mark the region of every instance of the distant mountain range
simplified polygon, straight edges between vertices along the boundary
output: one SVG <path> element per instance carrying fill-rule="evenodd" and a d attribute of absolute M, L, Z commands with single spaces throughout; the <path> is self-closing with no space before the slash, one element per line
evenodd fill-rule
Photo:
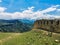
<path fill-rule="evenodd" d="M 20 19 L 8 20 L 0 19 L 0 22 L 12 23 L 16 22 L 17 20 L 22 22 L 25 23 L 34 23 L 35 20 L 24 19 Z"/>
<path fill-rule="evenodd" d="M 22 19 L 9 20 L 4 20 L 0 19 L 0 32 L 23 32 L 31 30 L 33 27 L 34 20 Z"/>

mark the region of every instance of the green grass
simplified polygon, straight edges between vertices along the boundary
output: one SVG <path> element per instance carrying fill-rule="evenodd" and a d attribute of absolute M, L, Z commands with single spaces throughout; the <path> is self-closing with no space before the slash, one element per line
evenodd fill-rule
<path fill-rule="evenodd" d="M 60 45 L 60 43 L 56 43 L 55 40 L 56 39 L 60 40 L 60 35 L 57 35 L 50 37 L 45 34 L 42 34 L 45 32 L 41 31 L 36 30 L 38 31 L 35 30 L 33 30 L 28 32 L 22 33 L 21 33 L 13 38 L 10 39 L 4 42 L 2 42 L 2 45 Z M 13 34 L 13 36 L 14 36 L 14 35 Z"/>
<path fill-rule="evenodd" d="M 6 38 L 12 34 L 10 33 L 1 33 L 0 31 L 0 40 Z"/>

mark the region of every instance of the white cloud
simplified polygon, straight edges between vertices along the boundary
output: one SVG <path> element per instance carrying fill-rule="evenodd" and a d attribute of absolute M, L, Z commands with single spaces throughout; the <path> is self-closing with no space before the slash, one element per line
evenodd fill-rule
<path fill-rule="evenodd" d="M 60 12 L 60 9 L 58 9 L 56 10 Z"/>
<path fill-rule="evenodd" d="M 50 12 L 58 9 L 56 8 L 60 5 L 55 5 L 57 6 L 53 6 L 41 11 L 39 11 L 39 10 L 35 12 L 33 11 L 34 7 L 32 6 L 33 7 L 28 7 L 28 9 L 26 10 L 21 11 L 23 12 L 17 12 L 11 13 L 3 12 L 8 8 L 0 7 L 0 19 L 25 19 L 23 18 L 32 19 L 36 19 L 34 20 L 39 19 L 45 18 L 43 19 L 53 18 L 57 18 L 59 16 L 50 15 L 46 13 L 48 12 Z M 45 14 L 44 15 L 44 13 L 45 13 Z"/>
<path fill-rule="evenodd" d="M 56 10 L 58 6 L 60 6 L 60 5 L 56 5 L 57 6 L 53 6 L 41 11 L 41 13 L 45 13 L 50 12 Z"/>
<path fill-rule="evenodd" d="M 36 7 L 31 6 L 33 7 L 28 7 L 29 10 L 32 10 Z"/>
<path fill-rule="evenodd" d="M 40 12 L 45 13 L 50 12 L 56 10 L 56 8 L 52 7 L 51 7 L 47 9 Z"/>
<path fill-rule="evenodd" d="M 3 12 L 7 9 L 5 7 L 0 7 L 0 12 Z"/>

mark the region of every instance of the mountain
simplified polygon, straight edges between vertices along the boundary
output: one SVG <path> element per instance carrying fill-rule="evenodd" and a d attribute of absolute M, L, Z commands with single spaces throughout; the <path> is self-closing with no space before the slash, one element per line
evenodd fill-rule
<path fill-rule="evenodd" d="M 33 26 L 34 20 L 29 20 L 21 19 L 17 19 L 15 20 L 0 20 L 0 32 L 25 32 L 31 30 Z"/>
<path fill-rule="evenodd" d="M 33 24 L 35 20 L 23 19 L 18 20 L 24 23 L 31 24 Z"/>
<path fill-rule="evenodd" d="M 18 19 L 10 20 L 6 20 L 0 19 L 0 22 L 12 23 L 16 22 L 18 20 L 24 23 L 34 23 L 34 20 L 24 19 Z"/>

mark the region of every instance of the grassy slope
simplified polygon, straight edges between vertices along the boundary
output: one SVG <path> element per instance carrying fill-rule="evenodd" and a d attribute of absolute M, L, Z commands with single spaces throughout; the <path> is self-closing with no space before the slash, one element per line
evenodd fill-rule
<path fill-rule="evenodd" d="M 15 33 L 16 36 L 13 35 L 14 38 L 12 38 L 8 40 L 5 40 L 7 41 L 0 43 L 3 45 L 47 45 L 48 44 L 49 45 L 60 45 L 60 43 L 57 43 L 53 40 L 57 39 L 60 40 L 60 34 L 58 35 L 57 35 L 50 37 L 46 35 L 43 31 L 36 30 L 32 30 L 32 31 L 27 32 L 17 35 Z M 46 44 L 46 43 L 47 43 L 47 44 Z"/>
<path fill-rule="evenodd" d="M 6 38 L 12 34 L 10 33 L 1 33 L 0 31 L 0 40 L 4 38 Z"/>

